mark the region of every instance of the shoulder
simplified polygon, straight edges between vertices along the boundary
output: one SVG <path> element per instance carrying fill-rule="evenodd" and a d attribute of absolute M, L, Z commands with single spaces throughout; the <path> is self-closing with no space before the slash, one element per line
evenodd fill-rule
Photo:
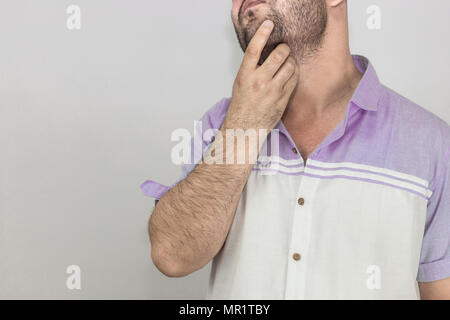
<path fill-rule="evenodd" d="M 392 121 L 392 128 L 393 132 L 405 138 L 403 142 L 413 145 L 419 145 L 426 148 L 423 149 L 434 153 L 443 151 L 446 155 L 450 149 L 450 127 L 447 122 L 423 107 L 415 103 L 389 88 L 383 86 L 384 93 L 380 101 L 380 105 L 383 106 L 381 110 L 381 116 Z"/>
<path fill-rule="evenodd" d="M 405 169 L 417 171 L 418 176 L 425 178 L 433 185 L 436 183 L 436 179 L 440 177 L 443 171 L 447 170 L 450 151 L 450 127 L 447 122 L 423 107 L 415 103 L 387 87 L 383 87 L 383 94 L 379 104 L 379 111 L 377 117 L 377 122 L 383 130 L 388 136 L 390 149 L 397 157 L 397 161 L 401 162 Z M 400 158 L 406 161 L 399 161 Z"/>

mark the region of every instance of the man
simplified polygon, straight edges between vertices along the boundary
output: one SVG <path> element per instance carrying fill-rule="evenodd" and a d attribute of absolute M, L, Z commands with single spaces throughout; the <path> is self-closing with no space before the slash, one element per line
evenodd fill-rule
<path fill-rule="evenodd" d="M 200 269 L 213 260 L 208 297 L 212 299 L 417 299 L 450 299 L 450 167 L 450 129 L 445 122 L 382 85 L 368 59 L 350 54 L 348 37 L 347 0 L 233 0 L 232 17 L 239 40 L 245 55 L 234 84 L 232 98 L 221 101 L 203 117 L 201 130 L 218 129 L 217 138 L 203 143 L 204 158 L 231 157 L 233 162 L 195 161 L 194 166 L 186 166 L 182 180 L 168 188 L 149 180 L 141 186 L 145 194 L 159 199 L 149 222 L 152 259 L 160 271 L 171 277 L 182 277 Z M 225 135 L 230 130 L 267 132 L 259 142 L 269 156 L 253 155 L 247 144 L 243 147 Z M 238 153 L 244 153 L 246 162 L 233 161 Z"/>

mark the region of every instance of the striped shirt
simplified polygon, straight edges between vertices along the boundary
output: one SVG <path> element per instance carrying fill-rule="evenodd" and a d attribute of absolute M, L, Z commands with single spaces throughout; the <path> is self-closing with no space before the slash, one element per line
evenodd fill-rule
<path fill-rule="evenodd" d="M 278 150 L 260 156 L 250 175 L 241 197 L 232 225 L 223 247 L 213 261 L 207 298 L 214 299 L 420 299 L 417 283 L 439 280 L 450 277 L 450 130 L 446 122 L 382 85 L 371 63 L 364 57 L 354 56 L 355 65 L 363 73 L 363 77 L 348 106 L 345 119 L 314 151 L 305 164 L 293 140 L 281 121 L 276 128 L 278 134 L 268 136 L 265 147 L 271 145 L 273 139 L 277 139 Z M 220 129 L 231 99 L 223 99 L 203 116 L 199 130 Z M 189 175 L 201 157 L 194 157 L 193 164 L 184 166 L 181 179 L 168 188 L 150 180 L 142 185 L 143 194 L 159 199 L 174 185 Z M 206 140 L 193 153 L 203 153 L 208 147 L 210 141 Z"/>

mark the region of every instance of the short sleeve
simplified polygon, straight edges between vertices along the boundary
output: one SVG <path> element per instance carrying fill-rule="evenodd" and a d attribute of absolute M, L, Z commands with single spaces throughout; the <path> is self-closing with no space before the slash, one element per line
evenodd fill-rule
<path fill-rule="evenodd" d="M 432 195 L 429 201 L 427 209 L 427 217 L 425 227 L 425 231 L 422 246 L 421 258 L 417 280 L 420 282 L 430 282 L 445 279 L 450 277 L 450 149 L 437 168 L 435 182 Z"/>
<path fill-rule="evenodd" d="M 181 164 L 181 173 L 177 181 L 169 186 L 164 185 L 152 180 L 145 181 L 141 186 L 142 193 L 146 196 L 155 198 L 158 201 L 172 188 L 187 177 L 196 167 L 202 159 L 204 154 L 214 139 L 215 136 L 222 125 L 229 105 L 229 99 L 223 99 L 207 112 L 200 120 L 195 123 L 195 132 L 190 141 L 190 146 L 189 150 L 190 154 L 190 162 Z"/>

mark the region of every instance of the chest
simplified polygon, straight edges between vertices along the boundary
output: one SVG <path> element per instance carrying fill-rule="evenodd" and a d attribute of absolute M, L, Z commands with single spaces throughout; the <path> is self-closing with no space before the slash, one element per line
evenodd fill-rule
<path fill-rule="evenodd" d="M 335 119 L 325 120 L 305 121 L 301 123 L 289 125 L 287 128 L 297 148 L 305 161 L 309 157 L 315 150 L 334 130 L 338 126 L 340 122 L 344 120 L 344 119 L 340 117 Z"/>

